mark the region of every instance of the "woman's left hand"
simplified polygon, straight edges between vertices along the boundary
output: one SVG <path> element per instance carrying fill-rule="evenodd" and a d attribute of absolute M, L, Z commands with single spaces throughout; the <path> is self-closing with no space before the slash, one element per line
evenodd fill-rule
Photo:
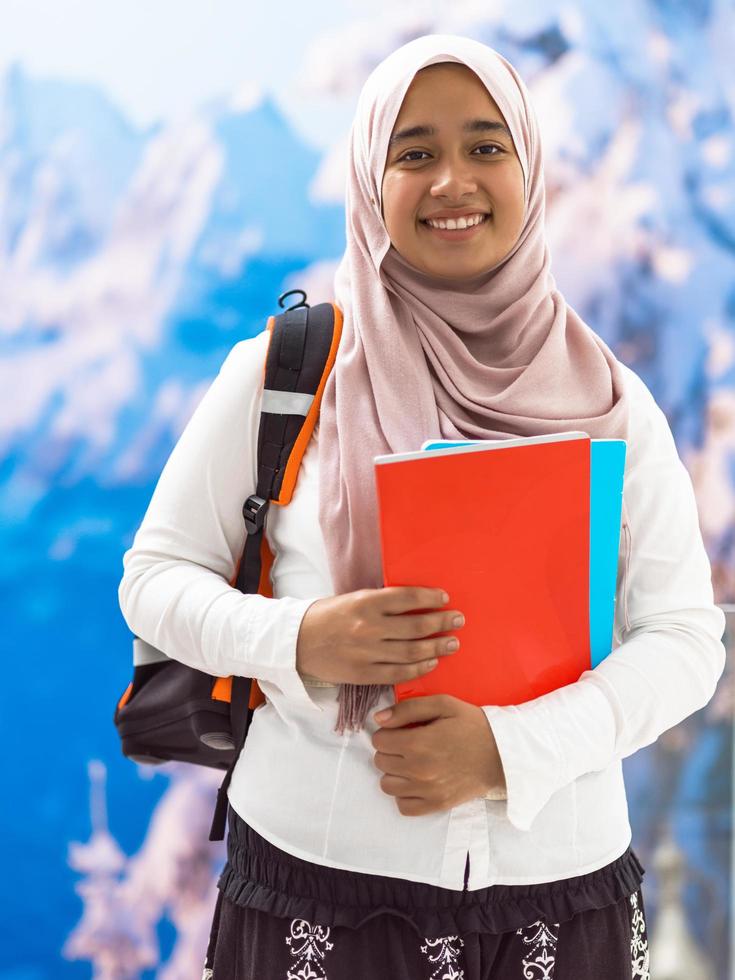
<path fill-rule="evenodd" d="M 374 757 L 376 767 L 384 773 L 379 785 L 385 793 L 396 797 L 399 810 L 403 815 L 417 816 L 452 808 L 471 799 L 482 797 L 491 790 L 504 789 L 505 781 L 502 764 L 492 730 L 482 708 L 449 695 L 433 695 L 406 699 L 392 706 L 390 718 L 383 721 L 376 718 L 381 727 L 372 736 L 373 747 L 377 750 Z M 423 723 L 413 728 L 401 727 L 416 722 Z"/>

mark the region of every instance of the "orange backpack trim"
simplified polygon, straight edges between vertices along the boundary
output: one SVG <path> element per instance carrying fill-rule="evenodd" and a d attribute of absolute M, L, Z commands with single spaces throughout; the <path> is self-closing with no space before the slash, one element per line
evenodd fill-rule
<path fill-rule="evenodd" d="M 132 680 L 128 685 L 125 691 L 120 699 L 118 703 L 118 709 L 121 709 L 128 701 L 132 693 L 133 685 Z"/>
<path fill-rule="evenodd" d="M 285 469 L 279 497 L 270 502 L 284 507 L 291 502 L 301 462 L 318 419 L 322 396 L 329 375 L 335 362 L 340 341 L 343 323 L 343 315 L 341 310 L 336 304 L 332 303 L 334 311 L 334 327 L 332 341 L 323 374 L 299 436 L 294 444 Z M 264 532 L 261 543 L 261 574 L 258 593 L 272 599 L 272 584 L 270 575 L 274 558 Z M 211 695 L 214 700 L 231 701 L 232 677 L 218 677 L 213 686 Z M 254 709 L 267 700 L 256 679 L 252 677 L 249 704 L 249 708 Z M 272 316 L 268 318 L 266 329 L 269 331 L 269 346 L 276 317 Z M 238 576 L 240 561 L 230 584 L 234 586 Z M 267 352 L 263 368 L 263 378 L 265 382 L 267 361 Z"/>

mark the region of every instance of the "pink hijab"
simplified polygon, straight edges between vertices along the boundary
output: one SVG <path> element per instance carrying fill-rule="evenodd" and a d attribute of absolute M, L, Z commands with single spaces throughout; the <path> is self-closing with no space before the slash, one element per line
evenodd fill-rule
<path fill-rule="evenodd" d="M 373 462 L 374 455 L 417 450 L 427 438 L 502 438 L 582 429 L 593 437 L 626 438 L 628 409 L 621 366 L 611 351 L 566 302 L 550 271 L 550 256 L 545 237 L 545 190 L 539 129 L 527 88 L 512 65 L 493 49 L 473 39 L 451 35 L 423 35 L 394 51 L 372 71 L 361 91 L 350 135 L 346 199 L 346 249 L 335 276 L 335 300 L 345 316 L 337 359 L 323 394 L 319 423 L 320 518 L 336 594 L 383 585 Z M 391 244 L 381 213 L 381 187 L 388 142 L 404 97 L 416 72 L 426 65 L 449 61 L 465 64 L 480 78 L 499 107 L 510 130 L 524 172 L 525 218 L 517 243 L 505 257 L 482 275 L 449 283 L 413 268 Z M 387 686 L 342 684 L 338 693 L 340 708 L 335 731 L 362 729 L 368 712 Z"/>

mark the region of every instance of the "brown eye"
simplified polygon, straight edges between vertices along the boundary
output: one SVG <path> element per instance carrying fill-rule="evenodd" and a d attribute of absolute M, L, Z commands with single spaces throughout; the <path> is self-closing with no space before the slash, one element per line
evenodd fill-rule
<path fill-rule="evenodd" d="M 494 144 L 483 144 L 480 146 L 475 148 L 475 150 L 491 149 L 497 152 L 492 153 L 482 153 L 478 155 L 491 156 L 499 155 L 505 151 L 502 148 Z M 397 160 L 400 162 L 414 162 L 416 161 L 408 159 L 414 154 L 425 154 L 427 151 L 409 151 Z"/>

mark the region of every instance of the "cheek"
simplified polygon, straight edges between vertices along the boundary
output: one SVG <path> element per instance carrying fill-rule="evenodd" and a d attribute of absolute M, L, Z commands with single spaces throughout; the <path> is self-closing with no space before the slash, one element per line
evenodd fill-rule
<path fill-rule="evenodd" d="M 494 182 L 491 191 L 495 206 L 496 229 L 503 238 L 514 241 L 522 229 L 525 215 L 524 191 L 522 171 L 519 179 L 517 175 L 510 172 L 502 175 L 502 179 Z"/>
<path fill-rule="evenodd" d="M 384 221 L 404 224 L 407 218 L 411 218 L 417 209 L 418 203 L 417 194 L 410 181 L 401 178 L 402 175 L 390 175 L 384 179 L 381 191 L 383 206 L 382 210 Z"/>
<path fill-rule="evenodd" d="M 516 167 L 510 168 L 502 175 L 503 183 L 498 201 L 504 202 L 504 210 L 510 219 L 522 222 L 525 208 L 524 197 L 524 182 L 522 170 L 519 163 Z"/>

